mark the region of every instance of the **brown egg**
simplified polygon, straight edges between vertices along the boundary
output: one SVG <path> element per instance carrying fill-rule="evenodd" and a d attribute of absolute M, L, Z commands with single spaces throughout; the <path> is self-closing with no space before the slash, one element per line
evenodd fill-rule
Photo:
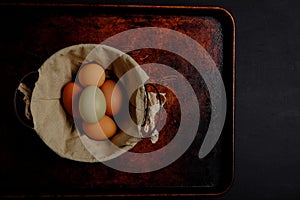
<path fill-rule="evenodd" d="M 120 110 L 122 106 L 122 101 L 123 97 L 121 88 L 112 80 L 106 80 L 100 88 L 104 94 L 106 101 L 106 115 L 113 116 L 111 115 L 116 115 Z"/>
<path fill-rule="evenodd" d="M 74 105 L 78 105 L 79 93 L 80 93 L 82 89 L 79 85 L 74 82 L 69 82 L 63 87 L 62 96 L 63 106 L 67 112 L 67 113 L 73 117 L 78 118 L 79 116 L 78 106 L 75 106 L 73 110 L 72 108 L 72 103 L 74 100 Z"/>
<path fill-rule="evenodd" d="M 110 138 L 116 133 L 117 129 L 117 127 L 115 123 L 109 116 L 105 115 L 104 116 L 98 123 L 88 123 L 84 121 L 82 123 L 82 127 L 87 136 L 92 139 L 97 140 L 105 140 Z"/>
<path fill-rule="evenodd" d="M 93 85 L 99 87 L 104 83 L 105 79 L 105 72 L 103 68 L 99 64 L 95 63 L 89 63 L 80 68 L 79 72 L 78 73 L 78 79 L 80 84 L 85 87 L 91 85 Z"/>

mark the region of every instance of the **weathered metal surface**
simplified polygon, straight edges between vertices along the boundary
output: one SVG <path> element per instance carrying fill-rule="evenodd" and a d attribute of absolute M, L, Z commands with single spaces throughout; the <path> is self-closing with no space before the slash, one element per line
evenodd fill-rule
<path fill-rule="evenodd" d="M 0 6 L 0 23 L 2 27 L 0 41 L 0 52 L 2 76 L 1 83 L 5 87 L 1 97 L 7 107 L 3 111 L 7 116 L 5 123 L 1 123 L 1 130 L 2 138 L 0 142 L 1 152 L 0 156 L 1 162 L 0 182 L 4 187 L 0 194 L 8 195 L 31 194 L 53 194 L 76 195 L 84 193 L 92 195 L 143 194 L 214 194 L 222 192 L 230 185 L 233 175 L 233 67 L 233 29 L 227 19 L 222 19 L 223 11 L 216 8 L 162 7 L 151 7 L 134 6 L 130 7 L 100 6 L 38 6 L 27 5 L 23 6 Z M 27 73 L 38 69 L 45 60 L 59 49 L 72 45 L 82 43 L 100 43 L 107 38 L 123 31 L 140 27 L 163 27 L 178 31 L 190 37 L 202 45 L 210 55 L 222 73 L 227 91 L 229 106 L 229 112 L 222 136 L 213 151 L 201 161 L 198 157 L 198 152 L 210 119 L 210 106 L 209 93 L 202 78 L 190 63 L 178 56 L 166 51 L 155 49 L 147 49 L 137 50 L 129 53 L 139 64 L 156 63 L 164 64 L 173 68 L 182 74 L 189 82 L 196 92 L 197 98 L 200 103 L 201 116 L 198 133 L 193 143 L 184 155 L 169 166 L 154 172 L 138 174 L 131 174 L 117 171 L 107 167 L 101 163 L 80 163 L 60 158 L 47 148 L 33 131 L 23 126 L 19 122 L 15 116 L 12 104 L 14 92 L 21 78 Z M 166 93 L 167 101 L 164 107 L 167 113 L 167 122 L 160 132 L 159 141 L 154 145 L 147 138 L 134 147 L 131 151 L 136 152 L 150 152 L 161 148 L 170 142 L 175 135 L 180 123 L 180 109 L 186 109 L 180 107 L 178 100 L 172 91 L 172 85 L 182 84 L 165 73 L 164 77 L 169 80 L 169 88 L 158 86 L 159 91 Z M 150 68 L 146 70 L 154 77 L 161 74 L 159 70 Z M 6 19 L 13 13 L 18 13 L 16 18 Z M 143 165 L 145 161 L 141 161 L 136 164 Z"/>

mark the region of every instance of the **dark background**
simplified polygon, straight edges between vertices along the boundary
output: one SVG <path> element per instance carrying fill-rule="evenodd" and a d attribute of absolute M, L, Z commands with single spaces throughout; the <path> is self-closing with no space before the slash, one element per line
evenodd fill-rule
<path fill-rule="evenodd" d="M 257 1 L 235 1 L 231 0 L 221 1 L 180 0 L 140 1 L 116 1 L 103 1 L 99 3 L 122 4 L 142 4 L 177 5 L 211 5 L 224 7 L 233 15 L 236 25 L 236 99 L 235 154 L 235 178 L 231 189 L 226 193 L 218 197 L 192 197 L 188 199 L 300 199 L 300 85 L 300 30 L 300 14 L 298 1 L 265 0 Z M 141 199 L 150 199 L 150 197 L 144 197 Z M 81 2 L 79 1 L 64 1 L 68 2 Z"/>

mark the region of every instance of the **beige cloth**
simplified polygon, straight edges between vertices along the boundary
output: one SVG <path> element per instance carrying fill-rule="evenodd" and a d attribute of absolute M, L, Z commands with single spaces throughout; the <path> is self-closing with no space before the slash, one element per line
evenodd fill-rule
<path fill-rule="evenodd" d="M 132 136 L 132 133 L 128 134 L 121 131 L 111 139 L 112 143 L 108 141 L 92 141 L 84 135 L 80 135 L 74 123 L 73 119 L 65 113 L 61 103 L 61 93 L 63 86 L 75 76 L 79 68 L 84 62 L 97 61 L 103 66 L 107 66 L 106 72 L 108 77 L 112 72 L 119 78 L 130 69 L 135 68 L 134 75 L 129 78 L 122 80 L 124 85 L 129 86 L 140 85 L 134 96 L 130 101 L 130 109 L 137 124 L 141 124 L 144 118 L 144 114 L 145 106 L 144 102 L 145 94 L 143 84 L 148 78 L 146 74 L 131 57 L 111 47 L 95 44 L 79 44 L 62 49 L 57 52 L 47 59 L 39 69 L 39 77 L 32 92 L 30 108 L 34 125 L 34 129 L 43 141 L 55 152 L 62 157 L 77 161 L 90 162 L 106 161 L 118 156 L 134 147 L 140 139 L 138 136 Z M 115 60 L 112 65 L 111 62 L 112 60 Z"/>

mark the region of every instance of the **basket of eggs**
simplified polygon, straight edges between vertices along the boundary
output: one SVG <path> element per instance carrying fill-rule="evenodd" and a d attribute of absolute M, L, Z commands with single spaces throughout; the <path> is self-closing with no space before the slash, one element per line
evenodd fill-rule
<path fill-rule="evenodd" d="M 110 46 L 95 44 L 78 44 L 61 49 L 48 58 L 38 70 L 36 73 L 36 79 L 31 90 L 22 79 L 17 90 L 15 98 L 22 93 L 24 102 L 26 120 L 32 121 L 32 127 L 46 145 L 61 157 L 77 161 L 88 162 L 100 162 L 109 160 L 117 157 L 133 148 L 142 138 L 142 127 L 145 126 L 145 121 L 150 108 L 147 102 L 150 102 L 145 85 L 149 77 L 136 62 L 135 60 L 128 55 Z M 151 100 L 152 104 L 163 106 L 159 94 L 159 98 L 154 98 Z M 152 126 L 151 131 L 156 129 Z M 15 101 L 16 106 L 19 103 Z"/>

